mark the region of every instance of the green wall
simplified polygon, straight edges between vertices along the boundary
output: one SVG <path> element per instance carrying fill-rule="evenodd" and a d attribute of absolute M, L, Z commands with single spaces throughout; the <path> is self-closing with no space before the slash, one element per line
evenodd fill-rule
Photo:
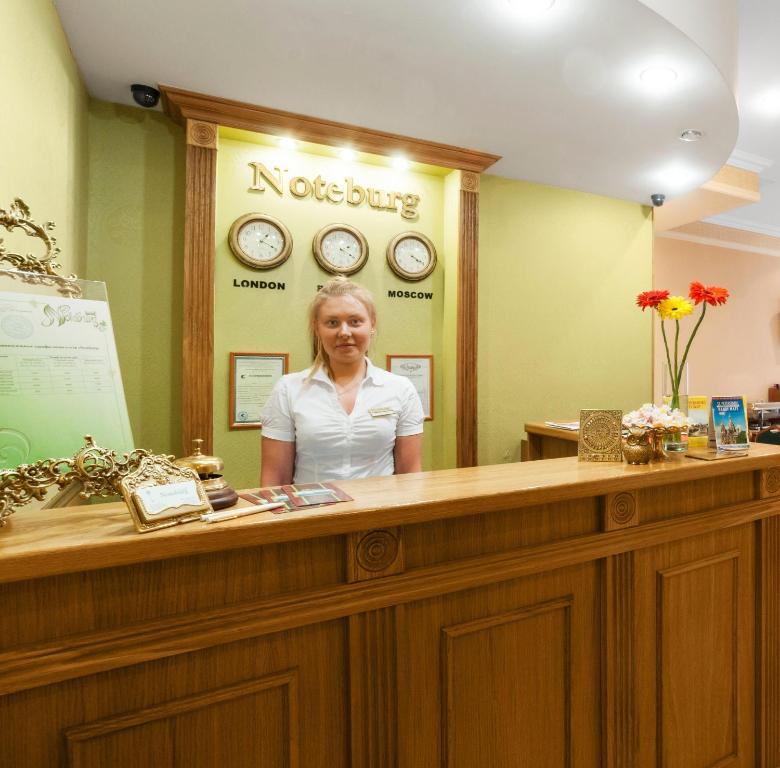
<path fill-rule="evenodd" d="M 652 285 L 652 223 L 650 209 L 639 204 L 492 176 L 481 177 L 479 256 L 479 464 L 490 464 L 516 460 L 525 422 L 577 418 L 580 408 L 611 408 L 632 409 L 651 399 L 652 330 L 649 318 L 634 307 L 635 295 Z"/>
<path fill-rule="evenodd" d="M 375 364 L 384 369 L 387 354 L 434 354 L 435 369 L 442 357 L 442 322 L 444 303 L 444 271 L 449 257 L 444 238 L 444 172 L 401 171 L 364 161 L 345 162 L 326 151 L 285 151 L 246 131 L 221 131 L 217 165 L 215 309 L 214 451 L 226 461 L 226 476 L 236 487 L 251 487 L 258 482 L 260 429 L 230 430 L 228 426 L 229 352 L 289 352 L 290 372 L 309 367 L 311 359 L 307 328 L 307 308 L 318 287 L 331 276 L 317 265 L 311 251 L 313 236 L 325 224 L 344 222 L 356 227 L 368 238 L 369 260 L 363 269 L 351 277 L 374 293 L 378 310 L 377 337 L 369 356 Z M 418 217 L 408 221 L 395 212 L 312 199 L 295 199 L 286 187 L 281 196 L 268 184 L 265 192 L 249 191 L 253 176 L 250 161 L 287 169 L 286 182 L 298 174 L 311 179 L 319 175 L 342 186 L 349 175 L 361 186 L 419 194 Z M 255 270 L 240 263 L 228 248 L 227 235 L 233 220 L 254 210 L 280 218 L 292 233 L 294 245 L 290 258 L 281 266 L 267 271 Z M 435 243 L 440 263 L 431 276 L 415 284 L 402 281 L 390 271 L 384 254 L 388 241 L 397 234 L 409 230 L 421 231 Z M 442 377 L 435 374 L 435 419 L 424 424 L 423 464 L 426 469 L 441 468 L 443 449 Z M 284 291 L 234 287 L 233 281 L 242 279 L 282 282 Z M 433 299 L 390 298 L 387 290 L 413 290 L 433 293 Z"/>
<path fill-rule="evenodd" d="M 38 222 L 55 221 L 56 227 L 53 233 L 62 251 L 59 260 L 63 265 L 65 274 L 75 273 L 82 277 L 86 260 L 86 222 L 87 110 L 88 98 L 51 0 L 3 0 L 0 4 L 0 28 L 3 32 L 0 47 L 0 73 L 2 77 L 2 115 L 0 119 L 0 208 L 7 208 L 15 197 L 20 197 L 30 206 L 33 219 Z M 35 250 L 25 236 L 2 230 L 2 236 L 9 250 L 43 255 L 43 249 Z"/>
<path fill-rule="evenodd" d="M 87 278 L 106 281 L 131 426 L 136 446 L 160 452 L 181 455 L 181 393 L 182 263 L 183 253 L 185 150 L 183 131 L 159 112 L 92 101 L 89 110 L 89 210 Z"/>

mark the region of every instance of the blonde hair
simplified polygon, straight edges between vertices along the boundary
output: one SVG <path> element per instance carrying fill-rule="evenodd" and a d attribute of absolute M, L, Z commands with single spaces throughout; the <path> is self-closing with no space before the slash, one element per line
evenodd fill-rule
<path fill-rule="evenodd" d="M 332 373 L 328 356 L 323 347 L 317 333 L 318 314 L 321 306 L 328 298 L 347 296 L 351 296 L 363 304 L 369 315 L 372 326 L 376 326 L 376 308 L 373 296 L 367 289 L 343 276 L 336 276 L 328 281 L 320 288 L 309 306 L 308 322 L 312 348 L 313 362 L 309 379 L 318 371 L 320 367 L 325 367 L 329 374 Z"/>

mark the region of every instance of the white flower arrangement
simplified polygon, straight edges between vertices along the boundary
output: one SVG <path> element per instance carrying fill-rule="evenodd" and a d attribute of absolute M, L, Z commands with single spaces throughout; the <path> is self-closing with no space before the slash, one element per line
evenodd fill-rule
<path fill-rule="evenodd" d="M 656 430 L 686 430 L 689 425 L 688 416 L 678 409 L 673 409 L 667 404 L 657 406 L 651 403 L 646 403 L 638 409 L 623 416 L 623 426 L 627 428 L 640 428 Z"/>

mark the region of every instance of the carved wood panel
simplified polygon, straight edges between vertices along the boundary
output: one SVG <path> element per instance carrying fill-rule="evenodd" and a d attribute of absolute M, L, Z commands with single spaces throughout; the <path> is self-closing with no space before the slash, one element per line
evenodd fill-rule
<path fill-rule="evenodd" d="M 759 644 L 760 648 L 760 668 L 763 684 L 761 709 L 759 716 L 761 739 L 761 768 L 777 768 L 780 764 L 780 520 L 776 517 L 760 521 L 761 559 L 760 590 L 761 619 Z"/>
<path fill-rule="evenodd" d="M 600 621 L 594 620 L 599 614 L 598 568 L 591 564 L 408 604 L 398 633 L 399 731 L 399 768 L 442 765 L 450 768 L 544 766 L 589 768 L 601 765 Z"/>
<path fill-rule="evenodd" d="M 570 767 L 572 759 L 571 717 L 571 597 L 528 606 L 520 610 L 442 628 L 442 671 L 444 692 L 442 717 L 444 764 L 449 768 L 471 768 L 478 765 L 523 765 L 533 756 L 534 764 Z"/>
<path fill-rule="evenodd" d="M 642 627 L 637 636 L 636 702 L 639 736 L 639 768 L 738 768 L 754 767 L 755 733 L 752 714 L 755 704 L 755 600 L 751 597 L 755 578 L 755 543 L 751 525 L 697 537 L 635 553 L 637 626 Z"/>
<path fill-rule="evenodd" d="M 290 670 L 283 673 L 209 691 L 69 729 L 65 734 L 70 768 L 159 766 L 170 768 L 195 768 L 222 765 L 234 768 L 253 768 L 258 765 L 278 767 L 299 768 L 298 670 Z"/>

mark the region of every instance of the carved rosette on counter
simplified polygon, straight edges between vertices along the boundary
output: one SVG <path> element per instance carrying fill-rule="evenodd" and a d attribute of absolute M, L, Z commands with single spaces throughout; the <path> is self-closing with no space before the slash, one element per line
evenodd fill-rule
<path fill-rule="evenodd" d="M 85 435 L 85 445 L 72 458 L 44 459 L 31 464 L 23 464 L 15 469 L 0 470 L 0 527 L 4 526 L 8 517 L 19 507 L 23 506 L 35 499 L 42 500 L 48 488 L 55 485 L 62 489 L 73 481 L 81 481 L 84 485 L 79 497 L 86 499 L 96 496 L 106 497 L 118 494 L 121 479 L 138 469 L 142 460 L 153 455 L 149 450 L 136 449 L 119 459 L 115 452 L 98 446 L 90 435 Z"/>

